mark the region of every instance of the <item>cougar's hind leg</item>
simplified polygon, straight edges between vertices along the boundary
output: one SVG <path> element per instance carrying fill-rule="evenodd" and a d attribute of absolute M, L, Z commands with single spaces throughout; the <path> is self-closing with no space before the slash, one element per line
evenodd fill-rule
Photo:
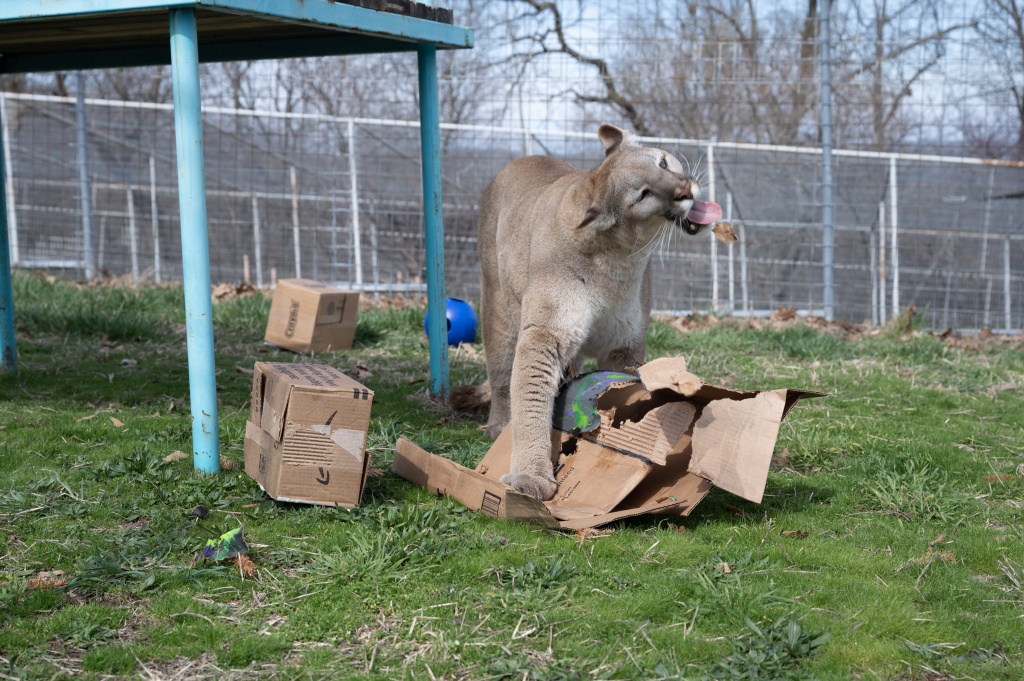
<path fill-rule="evenodd" d="M 483 281 L 481 310 L 482 322 L 482 338 L 485 351 L 488 380 L 490 385 L 490 408 L 486 431 L 488 437 L 495 438 L 500 434 L 510 419 L 510 390 L 512 367 L 514 358 L 518 320 L 514 319 L 509 306 L 496 301 L 495 290 L 485 276 Z"/>

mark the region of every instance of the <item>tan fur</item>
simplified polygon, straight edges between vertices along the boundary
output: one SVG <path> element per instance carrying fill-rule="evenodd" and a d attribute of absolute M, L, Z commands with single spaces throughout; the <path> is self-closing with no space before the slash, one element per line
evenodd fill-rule
<path fill-rule="evenodd" d="M 699 190 L 677 159 L 660 150 L 640 146 L 618 127 L 603 125 L 598 134 L 607 154 L 598 168 L 579 172 L 563 161 L 545 157 L 526 157 L 513 161 L 500 172 L 484 193 L 479 220 L 478 246 L 482 273 L 481 322 L 491 400 L 487 434 L 495 438 L 509 422 L 513 432 L 511 471 L 502 481 L 541 500 L 551 499 L 557 486 L 552 471 L 549 434 L 553 401 L 561 382 L 579 371 L 585 357 L 595 357 L 601 370 L 626 370 L 643 361 L 651 304 L 650 256 L 663 236 L 684 218 Z M 486 393 L 477 392 L 476 399 L 486 398 Z M 700 231 L 687 224 L 688 231 Z"/>

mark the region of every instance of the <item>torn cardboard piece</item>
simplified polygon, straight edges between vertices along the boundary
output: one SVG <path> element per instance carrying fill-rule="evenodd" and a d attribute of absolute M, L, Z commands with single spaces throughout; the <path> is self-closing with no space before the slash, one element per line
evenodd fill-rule
<path fill-rule="evenodd" d="M 307 279 L 281 279 L 276 283 L 265 333 L 265 342 L 287 349 L 302 353 L 313 351 L 319 352 L 351 348 L 356 330 L 359 296 L 358 292 L 345 290 Z"/>
<path fill-rule="evenodd" d="M 370 390 L 333 367 L 317 364 L 259 362 L 255 364 L 250 413 L 244 441 L 245 471 L 273 498 L 281 501 L 354 507 L 359 504 L 365 482 L 368 460 L 365 449 L 373 396 Z"/>
<path fill-rule="evenodd" d="M 546 526 L 576 529 L 600 526 L 622 518 L 649 513 L 687 515 L 716 486 L 755 503 L 761 502 L 781 421 L 798 400 L 823 394 L 800 390 L 736 391 L 705 384 L 688 371 L 683 358 L 664 358 L 639 367 L 639 378 L 610 372 L 596 372 L 579 377 L 564 388 L 555 404 L 552 433 L 552 457 L 558 488 L 553 499 L 542 503 L 499 482 L 510 469 L 512 430 L 506 429 L 496 440 L 475 471 L 425 451 L 406 439 L 398 441 L 393 469 L 399 475 L 438 494 L 452 496 L 468 507 L 492 516 L 540 523 Z"/>

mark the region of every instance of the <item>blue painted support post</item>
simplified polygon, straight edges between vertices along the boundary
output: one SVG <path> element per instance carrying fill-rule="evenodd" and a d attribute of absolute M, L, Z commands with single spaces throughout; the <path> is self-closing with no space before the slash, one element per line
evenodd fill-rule
<path fill-rule="evenodd" d="M 446 401 L 449 395 L 449 378 L 443 230 L 441 166 L 440 161 L 440 123 L 439 119 L 436 56 L 436 46 L 421 44 L 418 48 L 419 93 L 425 238 L 429 320 L 430 388 L 432 394 L 439 395 Z"/>
<path fill-rule="evenodd" d="M 170 35 L 181 232 L 183 277 L 184 286 L 190 395 L 195 470 L 213 474 L 220 470 L 217 405 L 210 277 L 208 230 L 205 188 L 197 32 L 195 11 L 191 9 L 171 9 L 170 14 Z"/>
<path fill-rule="evenodd" d="M 0 373 L 11 375 L 17 374 L 17 358 L 13 309 L 13 294 L 7 207 L 6 202 L 6 184 L 8 180 L 4 166 L 3 135 L 0 133 Z M 5 129 L 0 120 L 0 130 Z"/>

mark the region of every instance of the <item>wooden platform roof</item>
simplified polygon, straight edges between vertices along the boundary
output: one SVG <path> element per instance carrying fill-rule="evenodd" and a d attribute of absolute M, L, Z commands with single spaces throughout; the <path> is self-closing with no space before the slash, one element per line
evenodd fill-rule
<path fill-rule="evenodd" d="M 179 8 L 196 9 L 200 61 L 208 62 L 405 51 L 413 50 L 422 42 L 443 49 L 470 48 L 473 44 L 472 29 L 454 25 L 451 11 L 407 0 L 123 0 L 1 0 L 0 5 L 0 73 L 14 73 L 170 64 L 169 10 Z"/>

